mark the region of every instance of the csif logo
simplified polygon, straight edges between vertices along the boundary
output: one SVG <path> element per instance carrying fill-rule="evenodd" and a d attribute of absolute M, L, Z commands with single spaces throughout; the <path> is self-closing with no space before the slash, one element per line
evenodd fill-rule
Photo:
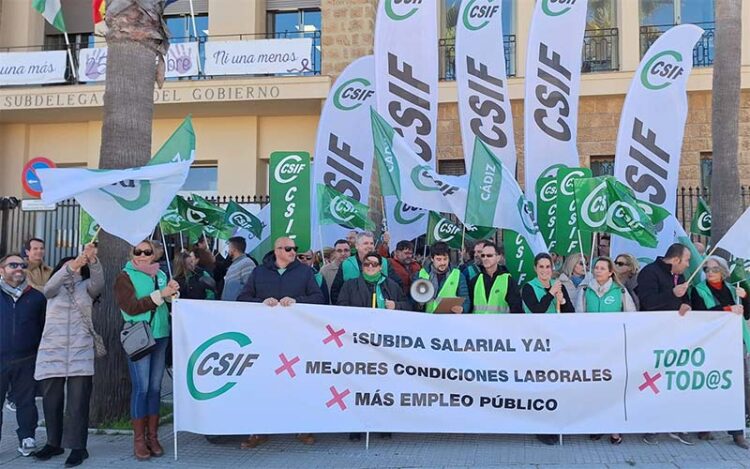
<path fill-rule="evenodd" d="M 710 231 L 712 222 L 711 214 L 707 212 L 703 212 L 698 218 L 697 222 L 697 226 L 699 230 L 706 232 Z"/>
<path fill-rule="evenodd" d="M 524 226 L 530 234 L 537 234 L 539 230 L 533 215 L 534 211 L 532 203 L 521 196 L 518 200 L 517 205 L 518 211 Z"/>
<path fill-rule="evenodd" d="M 575 170 L 566 175 L 562 180 L 558 189 L 560 193 L 566 196 L 572 196 L 574 193 L 574 178 L 581 178 L 585 177 L 585 173 L 579 170 Z"/>
<path fill-rule="evenodd" d="M 655 54 L 647 61 L 642 70 L 640 78 L 643 86 L 648 90 L 657 91 L 665 88 L 671 85 L 676 79 L 685 74 L 685 70 L 682 65 L 683 59 L 682 54 L 674 50 L 666 50 Z"/>
<path fill-rule="evenodd" d="M 500 9 L 499 0 L 470 0 L 466 7 L 464 9 L 464 13 L 462 19 L 465 28 L 470 31 L 477 31 L 487 26 L 495 15 L 499 13 Z"/>
<path fill-rule="evenodd" d="M 355 214 L 354 205 L 343 197 L 339 196 L 336 196 L 331 199 L 329 206 L 329 213 L 340 223 L 346 223 L 355 218 Z"/>
<path fill-rule="evenodd" d="M 251 221 L 249 217 L 245 214 L 241 212 L 237 211 L 229 215 L 228 220 L 232 225 L 251 231 L 253 226 Z"/>
<path fill-rule="evenodd" d="M 277 165 L 274 172 L 274 179 L 281 184 L 288 184 L 294 182 L 297 178 L 305 169 L 305 164 L 302 157 L 300 155 L 292 154 L 283 158 Z"/>
<path fill-rule="evenodd" d="M 206 214 L 202 212 L 189 207 L 186 211 L 186 217 L 189 222 L 197 224 L 206 224 Z"/>
<path fill-rule="evenodd" d="M 400 21 L 405 20 L 413 16 L 418 10 L 422 3 L 422 0 L 384 0 L 385 11 L 388 17 L 395 21 Z"/>
<path fill-rule="evenodd" d="M 577 2 L 577 0 L 542 0 L 541 4 L 542 12 L 548 16 L 554 17 L 563 15 L 569 12 Z"/>
<path fill-rule="evenodd" d="M 433 229 L 433 238 L 437 241 L 448 242 L 454 239 L 460 230 L 458 226 L 452 223 L 448 220 L 443 218 L 438 221 Z"/>
<path fill-rule="evenodd" d="M 556 199 L 558 192 L 558 185 L 556 179 L 551 179 L 542 186 L 539 195 L 542 202 L 548 203 L 552 202 Z"/>
<path fill-rule="evenodd" d="M 374 90 L 371 89 L 371 82 L 363 78 L 354 78 L 343 83 L 334 93 L 333 100 L 334 106 L 338 109 L 344 111 L 350 111 L 358 108 L 370 99 L 374 94 Z"/>
<path fill-rule="evenodd" d="M 415 166 L 410 174 L 411 180 L 420 191 L 436 191 L 441 190 L 437 186 L 435 180 L 430 176 L 429 172 L 432 168 L 427 165 Z"/>
<path fill-rule="evenodd" d="M 615 302 L 615 297 L 611 296 L 608 296 L 604 298 L 603 303 L 606 305 L 613 305 Z"/>
<path fill-rule="evenodd" d="M 136 211 L 142 209 L 150 202 L 151 190 L 151 184 L 149 180 L 138 181 L 130 179 L 118 182 L 111 185 L 109 190 L 103 188 L 99 190 L 113 198 L 123 209 L 130 211 Z"/>
<path fill-rule="evenodd" d="M 399 200 L 394 207 L 394 218 L 399 224 L 406 225 L 414 223 L 424 217 L 425 213 L 422 209 L 405 204 Z"/>
<path fill-rule="evenodd" d="M 209 339 L 199 346 L 190 356 L 187 366 L 187 385 L 189 392 L 194 399 L 201 401 L 213 399 L 227 392 L 235 386 L 238 382 L 229 380 L 212 391 L 200 391 L 196 384 L 196 377 L 204 377 L 210 375 L 214 377 L 239 377 L 249 368 L 253 366 L 259 357 L 259 354 L 242 352 L 228 351 L 229 347 L 222 342 L 232 342 L 242 349 L 252 344 L 252 340 L 245 334 L 238 332 L 225 332 Z M 224 348 L 217 347 L 209 353 L 205 353 L 221 342 Z"/>

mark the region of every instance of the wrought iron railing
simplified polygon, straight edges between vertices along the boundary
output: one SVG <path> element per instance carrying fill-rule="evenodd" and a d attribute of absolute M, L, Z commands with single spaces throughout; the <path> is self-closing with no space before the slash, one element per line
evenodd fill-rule
<path fill-rule="evenodd" d="M 619 33 L 617 28 L 605 28 L 603 29 L 593 29 L 585 31 L 583 42 L 583 53 L 582 72 L 619 71 Z"/>
<path fill-rule="evenodd" d="M 706 22 L 704 23 L 694 23 L 704 29 L 704 32 L 693 50 L 693 65 L 696 67 L 708 67 L 713 65 L 714 56 L 715 22 Z M 660 36 L 675 25 L 646 25 L 640 27 L 640 47 L 641 57 L 645 54 L 648 49 Z"/>
<path fill-rule="evenodd" d="M 439 55 L 440 65 L 439 78 L 442 80 L 452 81 L 456 79 L 455 68 L 455 38 L 443 38 L 439 40 Z M 504 35 L 503 39 L 506 68 L 506 72 L 508 76 L 516 76 L 516 35 Z"/>

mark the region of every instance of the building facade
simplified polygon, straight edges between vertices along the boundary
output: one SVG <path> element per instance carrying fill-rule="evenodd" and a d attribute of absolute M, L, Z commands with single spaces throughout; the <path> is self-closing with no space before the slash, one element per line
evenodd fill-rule
<path fill-rule="evenodd" d="M 186 114 L 192 114 L 197 136 L 197 159 L 185 189 L 209 195 L 261 195 L 267 193 L 268 159 L 272 151 L 313 151 L 319 115 L 328 92 L 337 75 L 354 59 L 372 53 L 377 0 L 193 0 L 195 18 L 190 15 L 190 2 L 180 0 L 166 8 L 166 19 L 174 42 L 197 42 L 203 55 L 207 42 L 275 38 L 308 38 L 312 39 L 311 64 L 298 73 L 233 76 L 207 76 L 204 72 L 190 78 L 170 79 L 155 94 L 153 146 L 155 152 Z M 711 93 L 714 34 L 714 0 L 589 0 L 589 12 L 582 52 L 584 61 L 579 112 L 578 146 L 581 164 L 592 168 L 596 175 L 612 173 L 619 119 L 625 95 L 644 51 L 660 34 L 674 24 L 696 23 L 706 30 L 694 52 L 695 67 L 689 81 L 689 112 L 682 154 L 680 186 L 708 186 L 711 168 Z M 60 166 L 97 166 L 101 141 L 103 82 L 84 83 L 71 76 L 65 84 L 0 87 L 0 196 L 22 196 L 21 171 L 25 161 L 38 156 L 50 158 Z M 432 0 L 440 3 L 440 98 L 438 132 L 438 169 L 444 173 L 463 173 L 463 165 L 453 65 L 455 23 L 459 0 Z M 518 181 L 523 181 L 523 102 L 526 50 L 534 0 L 503 0 L 505 43 L 519 163 Z M 0 0 L 0 53 L 65 49 L 62 35 L 48 25 L 26 0 Z M 74 58 L 78 50 L 102 46 L 102 39 L 95 37 L 90 0 L 62 0 Z M 743 93 L 741 103 L 739 172 L 744 185 L 750 184 L 750 46 L 742 49 Z M 750 8 L 743 8 L 743 44 L 750 44 Z"/>

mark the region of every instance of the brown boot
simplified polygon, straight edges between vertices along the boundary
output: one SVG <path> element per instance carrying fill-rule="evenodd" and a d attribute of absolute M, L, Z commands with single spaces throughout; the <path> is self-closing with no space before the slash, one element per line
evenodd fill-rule
<path fill-rule="evenodd" d="M 151 455 L 155 457 L 161 457 L 164 453 L 163 449 L 158 440 L 158 435 L 159 415 L 151 415 L 147 417 L 147 429 L 146 442 L 147 446 L 150 451 Z"/>
<path fill-rule="evenodd" d="M 138 460 L 142 461 L 150 459 L 151 454 L 146 444 L 146 438 L 145 434 L 146 430 L 146 418 L 141 418 L 132 420 L 132 425 L 134 433 L 134 455 Z"/>

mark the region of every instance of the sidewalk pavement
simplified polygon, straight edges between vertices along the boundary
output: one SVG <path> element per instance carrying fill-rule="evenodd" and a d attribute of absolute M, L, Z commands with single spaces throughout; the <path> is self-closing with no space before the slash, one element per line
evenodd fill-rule
<path fill-rule="evenodd" d="M 137 467 L 152 468 L 177 466 L 199 468 L 234 467 L 285 468 L 297 467 L 312 468 L 439 468 L 511 467 L 640 468 L 730 468 L 750 467 L 750 451 L 735 447 L 726 433 L 714 433 L 716 440 L 710 442 L 696 441 L 695 446 L 685 446 L 662 435 L 658 446 L 649 446 L 641 442 L 639 435 L 625 435 L 623 445 L 612 446 L 605 435 L 600 441 L 591 441 L 587 435 L 565 437 L 563 446 L 544 446 L 532 436 L 511 435 L 427 434 L 395 434 L 387 441 L 374 434 L 370 437 L 370 449 L 366 451 L 364 442 L 350 442 L 346 434 L 316 434 L 317 444 L 305 446 L 290 435 L 273 436 L 268 443 L 251 450 L 239 449 L 239 439 L 227 437 L 219 444 L 211 444 L 203 436 L 180 432 L 178 439 L 178 461 L 174 460 L 172 425 L 162 427 L 160 434 L 166 452 L 165 456 L 137 466 L 132 454 L 132 435 L 90 435 L 88 447 L 90 457 L 81 467 L 116 469 Z M 3 408 L 2 440 L 0 444 L 0 466 L 16 468 L 32 467 L 41 468 L 62 467 L 67 454 L 45 462 L 36 461 L 33 457 L 23 458 L 17 451 L 15 414 Z M 44 427 L 37 430 L 37 442 L 40 449 L 46 440 Z"/>

